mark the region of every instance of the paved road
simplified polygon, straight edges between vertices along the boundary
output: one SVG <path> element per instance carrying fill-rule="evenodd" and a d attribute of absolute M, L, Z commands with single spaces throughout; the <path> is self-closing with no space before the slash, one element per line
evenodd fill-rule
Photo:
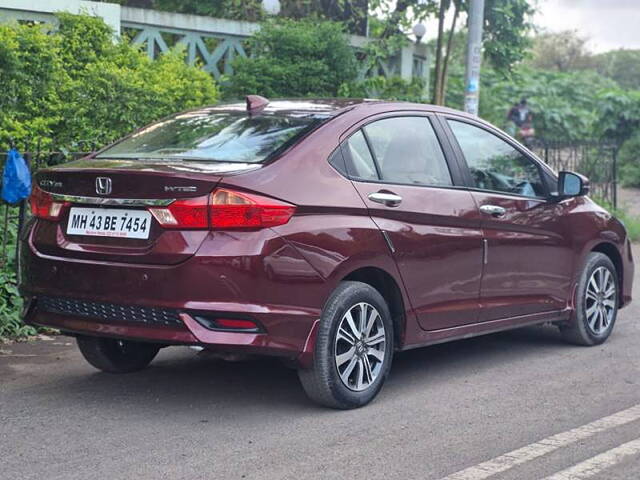
<path fill-rule="evenodd" d="M 566 346 L 553 327 L 530 328 L 403 353 L 396 357 L 388 383 L 376 402 L 361 410 L 340 412 L 316 408 L 305 399 L 295 373 L 271 361 L 229 364 L 204 358 L 185 348 L 165 349 L 147 371 L 125 376 L 113 376 L 96 372 L 85 363 L 67 338 L 0 347 L 13 353 L 0 355 L 0 479 L 284 479 L 328 478 L 335 479 L 503 479 L 520 480 L 549 478 L 556 480 L 591 478 L 623 480 L 640 479 L 640 274 L 636 280 L 636 303 L 621 311 L 614 334 L 605 346 L 589 348 Z"/>

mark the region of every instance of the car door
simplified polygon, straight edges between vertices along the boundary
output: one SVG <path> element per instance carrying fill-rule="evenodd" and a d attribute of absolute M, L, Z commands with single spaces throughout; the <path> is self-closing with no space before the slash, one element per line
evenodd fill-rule
<path fill-rule="evenodd" d="M 450 169 L 430 118 L 416 114 L 381 118 L 370 120 L 343 142 L 342 152 L 350 177 L 366 205 L 372 218 L 383 232 L 398 266 L 409 297 L 421 327 L 426 330 L 434 330 L 476 322 L 478 318 L 478 306 L 482 261 L 482 236 L 479 213 L 471 194 L 459 185 L 461 179 L 458 169 Z"/>
<path fill-rule="evenodd" d="M 504 135 L 480 123 L 465 119 L 449 117 L 446 122 L 452 136 L 452 142 L 466 165 L 467 181 L 482 217 L 482 229 L 486 241 L 485 262 L 481 285 L 482 321 L 486 321 L 559 310 L 567 307 L 574 268 L 569 226 L 562 214 L 562 206 L 549 199 L 549 179 L 554 177 L 543 165 Z"/>

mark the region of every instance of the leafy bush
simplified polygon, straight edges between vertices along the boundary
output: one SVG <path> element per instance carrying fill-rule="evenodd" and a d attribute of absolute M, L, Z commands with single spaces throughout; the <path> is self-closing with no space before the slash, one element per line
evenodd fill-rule
<path fill-rule="evenodd" d="M 400 77 L 387 77 L 377 76 L 354 82 L 342 84 L 338 92 L 338 96 L 353 98 L 377 98 L 389 100 L 407 101 L 420 103 L 425 101 L 426 94 L 425 89 L 425 83 L 423 79 L 413 78 L 410 82 Z"/>
<path fill-rule="evenodd" d="M 54 33 L 50 27 L 39 25 L 0 24 L 0 146 L 0 150 L 6 150 L 11 139 L 21 148 L 40 142 L 41 148 L 72 149 L 77 144 L 86 140 L 98 147 L 143 125 L 176 111 L 216 102 L 219 96 L 217 87 L 208 73 L 185 64 L 182 51 L 173 51 L 154 61 L 150 59 L 137 47 L 115 39 L 108 26 L 99 18 L 64 13 L 58 15 L 59 27 Z M 0 260 L 0 336 L 18 336 L 35 332 L 19 322 L 21 303 L 16 288 L 14 243 L 17 227 L 13 222 L 8 231 L 9 256 Z"/>
<path fill-rule="evenodd" d="M 251 57 L 247 58 L 238 57 L 234 62 L 234 74 L 224 89 L 225 97 L 239 98 L 249 94 L 258 94 L 268 97 L 312 97 L 337 96 L 340 85 L 355 80 L 357 75 L 356 58 L 342 27 L 338 23 L 306 20 L 302 21 L 282 20 L 265 22 L 262 27 L 250 40 Z"/>
<path fill-rule="evenodd" d="M 500 126 L 504 126 L 506 122 L 506 114 L 511 105 L 523 97 L 527 98 L 534 115 L 534 124 L 538 136 L 551 140 L 572 140 L 593 138 L 595 125 L 598 120 L 597 104 L 599 91 L 616 86 L 613 82 L 591 72 L 573 73 L 565 73 L 526 69 L 517 70 L 513 77 L 508 79 L 495 74 L 486 75 L 482 86 L 480 112 L 481 116 Z"/>
<path fill-rule="evenodd" d="M 22 307 L 22 300 L 17 291 L 17 282 L 15 269 L 16 255 L 17 208 L 13 207 L 9 209 L 10 222 L 6 240 L 7 256 L 3 259 L 4 261 L 0 266 L 0 339 L 4 337 L 17 337 L 21 336 L 32 335 L 36 333 L 34 329 L 23 324 L 20 319 L 20 314 Z M 0 211 L 4 217 L 4 206 Z"/>
<path fill-rule="evenodd" d="M 58 119 L 57 113 L 61 100 L 56 88 L 62 73 L 61 59 L 52 44 L 59 43 L 48 35 L 45 27 L 33 27 L 0 24 L 0 91 L 0 146 L 6 147 L 10 139 L 23 140 L 30 138 L 47 136 L 51 134 Z"/>
<path fill-rule="evenodd" d="M 116 3 L 127 6 L 150 9 L 208 16 L 238 20 L 253 21 L 258 21 L 265 16 L 265 12 L 262 7 L 262 0 L 217 0 L 213 1 L 191 0 L 96 0 L 101 2 Z"/>
<path fill-rule="evenodd" d="M 602 139 L 622 144 L 640 125 L 640 93 L 621 90 L 613 81 L 591 71 L 565 73 L 520 67 L 508 79 L 489 68 L 483 70 L 480 95 L 480 116 L 500 127 L 505 127 L 507 122 L 506 115 L 509 108 L 523 97 L 527 99 L 534 116 L 534 125 L 537 136 L 549 140 L 597 140 Z M 459 66 L 453 65 L 446 105 L 462 110 L 464 99 L 464 70 Z"/>
<path fill-rule="evenodd" d="M 8 24 L 0 24 L 0 70 L 4 73 L 0 77 L 0 144 L 6 145 L 11 137 L 19 143 L 42 139 L 42 147 L 71 148 L 80 141 L 91 141 L 99 146 L 149 122 L 179 110 L 216 102 L 219 96 L 217 88 L 209 74 L 186 64 L 180 51 L 173 51 L 154 61 L 150 59 L 137 47 L 115 39 L 109 28 L 100 18 L 60 13 L 58 30 L 52 33 L 49 26 Z"/>
<path fill-rule="evenodd" d="M 620 170 L 619 179 L 623 186 L 640 188 L 640 133 L 636 133 L 633 137 L 624 144 L 619 153 L 619 158 Z"/>

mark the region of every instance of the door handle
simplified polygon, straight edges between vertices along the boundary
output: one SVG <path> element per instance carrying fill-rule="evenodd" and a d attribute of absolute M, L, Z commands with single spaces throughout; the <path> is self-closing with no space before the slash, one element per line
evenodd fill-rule
<path fill-rule="evenodd" d="M 506 213 L 506 209 L 502 207 L 494 205 L 482 205 L 479 210 L 483 213 L 490 215 L 494 217 L 501 217 L 505 215 Z"/>
<path fill-rule="evenodd" d="M 395 207 L 399 205 L 402 201 L 402 197 L 393 193 L 380 191 L 368 195 L 369 200 L 374 202 L 383 204 L 389 207 Z"/>

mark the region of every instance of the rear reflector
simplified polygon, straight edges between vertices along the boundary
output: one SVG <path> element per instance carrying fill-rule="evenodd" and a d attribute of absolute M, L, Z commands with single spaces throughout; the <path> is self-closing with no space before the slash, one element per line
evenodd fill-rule
<path fill-rule="evenodd" d="M 35 217 L 48 220 L 58 220 L 63 209 L 69 203 L 57 202 L 53 201 L 52 196 L 38 187 L 37 185 L 34 185 L 29 200 L 32 213 Z"/>
<path fill-rule="evenodd" d="M 240 329 L 245 330 L 249 329 L 253 330 L 259 328 L 253 321 L 241 319 L 215 318 L 215 324 L 218 328 L 231 329 Z"/>
<path fill-rule="evenodd" d="M 221 229 L 262 228 L 280 225 L 287 223 L 295 211 L 296 206 L 267 197 L 224 189 L 217 189 L 210 195 L 189 199 L 176 200 L 167 207 L 149 209 L 159 223 L 165 228 L 194 229 Z"/>
<path fill-rule="evenodd" d="M 240 333 L 257 333 L 264 332 L 263 328 L 253 320 L 245 318 L 240 318 L 218 317 L 206 315 L 194 315 L 193 318 L 202 326 L 210 330 L 217 331 L 236 331 Z"/>

